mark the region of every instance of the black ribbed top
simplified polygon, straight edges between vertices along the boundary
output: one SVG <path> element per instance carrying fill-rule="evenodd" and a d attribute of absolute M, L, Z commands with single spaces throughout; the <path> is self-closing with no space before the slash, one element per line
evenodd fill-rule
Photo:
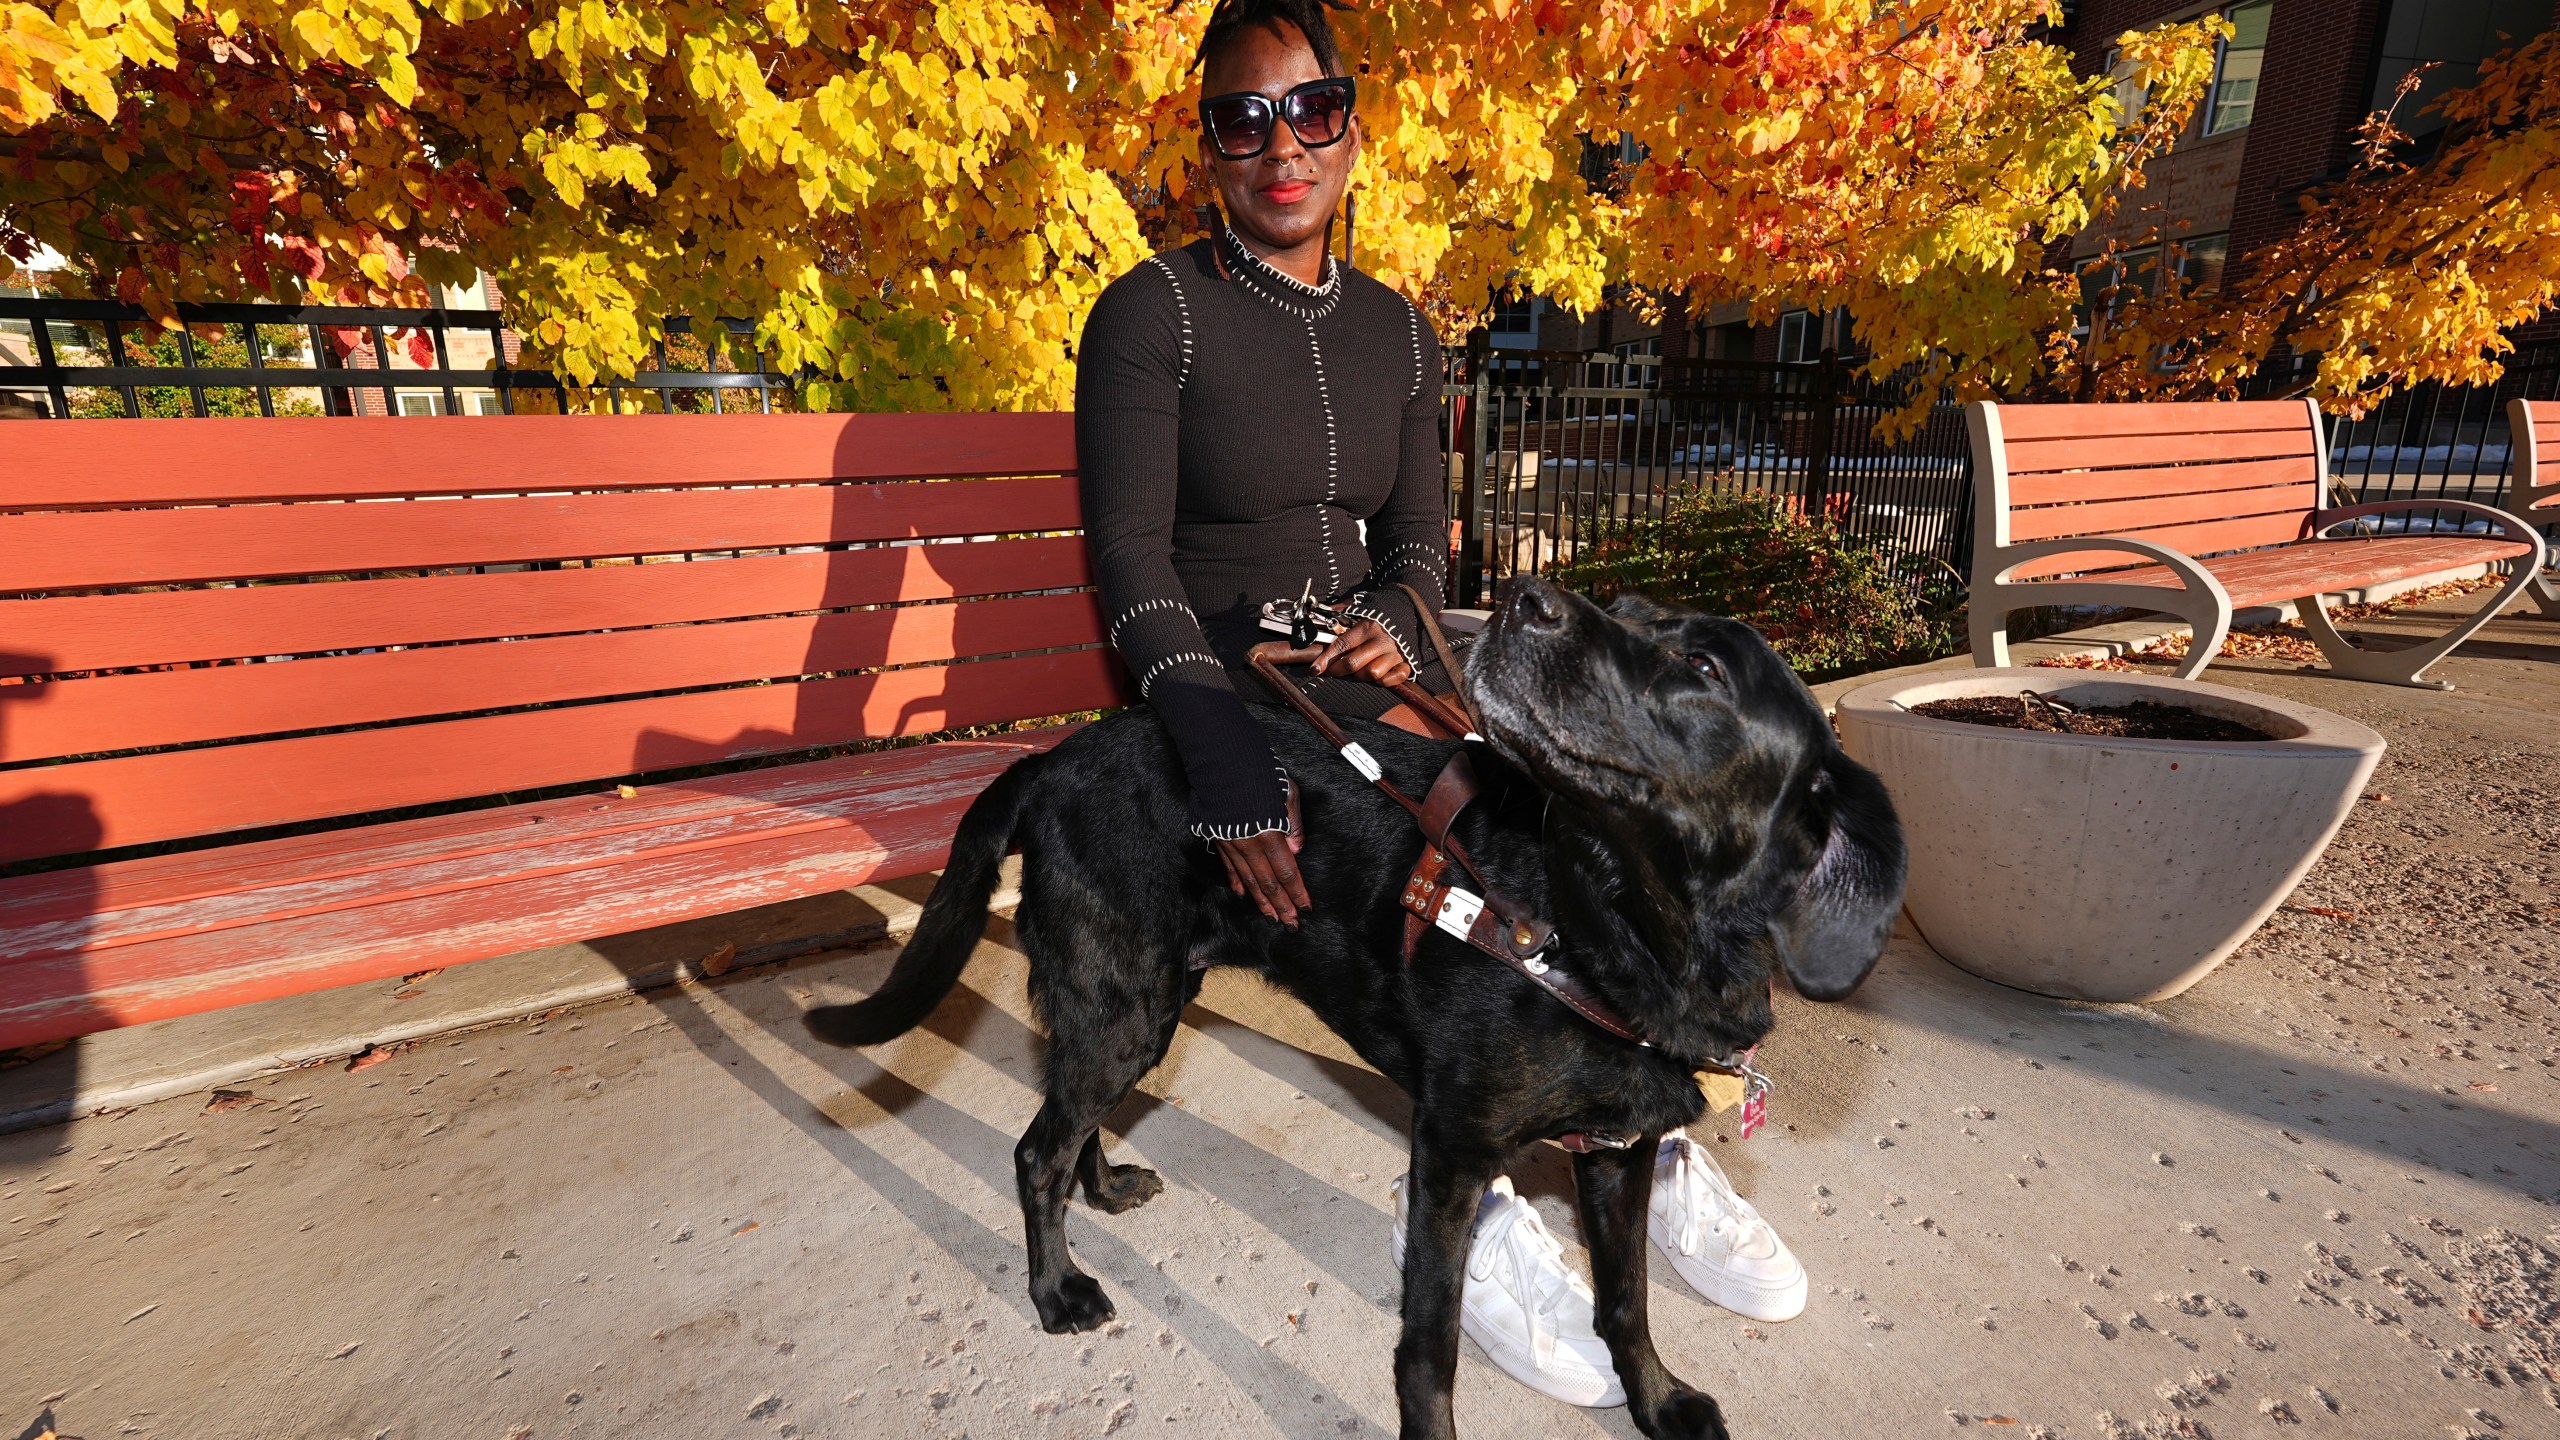
<path fill-rule="evenodd" d="M 1194 833 L 1230 839 L 1285 825 L 1286 780 L 1237 688 L 1262 693 L 1242 660 L 1246 648 L 1273 635 L 1257 628 L 1261 604 L 1305 589 L 1381 622 L 1419 670 L 1429 650 L 1399 582 L 1437 606 L 1447 561 L 1446 481 L 1438 430 L 1441 355 L 1433 331 L 1410 301 L 1377 281 L 1328 259 L 1323 285 L 1310 287 L 1272 268 L 1228 235 L 1156 255 L 1110 285 L 1090 313 L 1078 350 L 1076 430 L 1085 533 L 1113 643 L 1172 735 L 1190 776 Z M 1318 680 L 1313 693 L 1330 711 L 1376 715 L 1394 703 L 1391 694 L 1365 684 Z M 1220 276 L 1211 246 L 1219 245 L 1231 279 Z"/>

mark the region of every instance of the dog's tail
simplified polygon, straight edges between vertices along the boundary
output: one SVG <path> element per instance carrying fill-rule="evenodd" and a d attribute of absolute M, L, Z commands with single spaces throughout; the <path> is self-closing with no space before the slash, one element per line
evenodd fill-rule
<path fill-rule="evenodd" d="M 985 933 L 990 898 L 1043 755 L 1017 761 L 977 798 L 959 824 L 945 871 L 928 898 L 916 928 L 880 991 L 857 1003 L 817 1007 L 805 1013 L 804 1022 L 815 1037 L 830 1044 L 849 1047 L 884 1043 L 918 1026 L 956 984 L 969 957 Z"/>

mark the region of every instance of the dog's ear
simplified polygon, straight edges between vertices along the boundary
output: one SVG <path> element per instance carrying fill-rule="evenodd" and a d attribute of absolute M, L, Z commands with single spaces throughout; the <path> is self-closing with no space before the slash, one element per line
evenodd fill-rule
<path fill-rule="evenodd" d="M 1889 796 L 1878 778 L 1834 747 L 1813 781 L 1811 798 L 1828 827 L 1821 857 L 1790 905 L 1771 923 L 1788 977 L 1802 995 L 1822 1002 L 1844 998 L 1864 980 L 1876 963 L 1901 906 L 1906 873 L 1906 844 Z"/>

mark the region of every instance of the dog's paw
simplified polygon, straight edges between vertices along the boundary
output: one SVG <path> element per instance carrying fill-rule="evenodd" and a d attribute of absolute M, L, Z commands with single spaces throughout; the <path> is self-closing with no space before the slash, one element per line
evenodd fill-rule
<path fill-rule="evenodd" d="M 1731 1440 L 1718 1406 L 1712 1398 L 1704 1393 L 1683 1388 L 1676 1390 L 1646 1413 L 1635 1414 L 1639 1430 L 1654 1440 Z"/>
<path fill-rule="evenodd" d="M 1068 1334 L 1096 1329 L 1114 1318 L 1115 1308 L 1097 1281 L 1082 1273 L 1070 1273 L 1053 1290 L 1045 1294 L 1035 1286 L 1031 1293 L 1044 1329 L 1052 1334 Z"/>
<path fill-rule="evenodd" d="M 1105 1167 L 1105 1179 L 1100 1187 L 1086 1185 L 1086 1198 L 1093 1207 L 1106 1213 L 1117 1214 L 1136 1208 L 1163 1192 L 1163 1181 L 1157 1173 L 1145 1167 L 1133 1165 L 1110 1165 Z"/>

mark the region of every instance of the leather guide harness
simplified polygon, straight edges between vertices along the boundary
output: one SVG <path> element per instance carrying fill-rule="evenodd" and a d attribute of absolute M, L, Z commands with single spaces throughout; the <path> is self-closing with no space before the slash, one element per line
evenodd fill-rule
<path fill-rule="evenodd" d="M 1322 650 L 1271 640 L 1251 647 L 1246 658 L 1263 680 L 1376 788 L 1414 817 L 1426 843 L 1399 897 L 1406 912 L 1402 959 L 1410 966 L 1420 937 L 1434 926 L 1499 960 L 1601 1030 L 1646 1050 L 1655 1048 L 1640 1030 L 1548 957 L 1556 938 L 1554 926 L 1494 887 L 1451 831 L 1459 815 L 1482 791 L 1465 750 L 1454 753 L 1419 803 L 1386 778 L 1377 761 L 1277 667 L 1313 660 Z M 1708 1073 L 1741 1081 L 1744 1138 L 1759 1126 L 1769 1083 L 1745 1054 L 1711 1061 L 1697 1074 L 1703 1092 L 1715 1090 Z M 1480 739 L 1463 699 L 1443 700 L 1408 681 L 1387 688 L 1433 722 L 1461 739 Z M 1630 1147 L 1634 1136 L 1598 1131 L 1574 1131 L 1552 1137 L 1562 1148 L 1577 1153 Z M 1431 612 L 1416 595 L 1415 608 L 1454 683 L 1460 670 Z"/>

